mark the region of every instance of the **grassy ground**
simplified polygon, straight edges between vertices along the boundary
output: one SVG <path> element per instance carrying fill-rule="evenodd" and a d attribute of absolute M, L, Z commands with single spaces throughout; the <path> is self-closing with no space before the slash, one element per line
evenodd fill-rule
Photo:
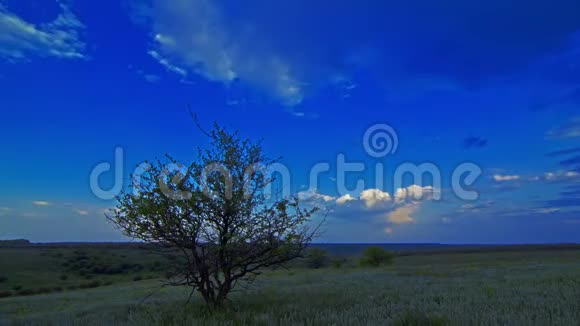
<path fill-rule="evenodd" d="M 132 272 L 119 278 L 116 284 L 96 288 L 30 296 L 22 296 L 0 299 L 0 324 L 69 325 L 386 325 L 579 325 L 580 315 L 580 250 L 555 251 L 537 250 L 535 251 L 458 253 L 419 255 L 398 257 L 393 265 L 375 269 L 364 269 L 348 266 L 310 270 L 299 268 L 269 272 L 248 291 L 233 294 L 231 304 L 224 310 L 210 314 L 195 296 L 190 304 L 185 303 L 188 293 L 186 288 L 161 288 L 158 280 L 131 281 Z"/>
<path fill-rule="evenodd" d="M 0 248 L 0 297 L 27 295 L 75 290 L 81 288 L 91 288 L 137 280 L 163 277 L 163 265 L 167 263 L 167 258 L 149 251 L 141 250 L 135 246 L 99 246 L 80 245 L 76 246 L 34 246 L 7 248 Z"/>

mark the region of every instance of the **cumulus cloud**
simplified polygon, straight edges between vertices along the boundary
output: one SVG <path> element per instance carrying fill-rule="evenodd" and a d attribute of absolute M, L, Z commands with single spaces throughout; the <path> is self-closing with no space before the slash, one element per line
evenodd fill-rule
<path fill-rule="evenodd" d="M 336 198 L 336 203 L 340 205 L 340 204 L 344 204 L 348 202 L 356 200 L 357 199 L 353 197 L 349 194 L 347 194 L 342 196 L 337 199 Z"/>
<path fill-rule="evenodd" d="M 387 219 L 390 223 L 398 225 L 401 224 L 409 224 L 415 221 L 411 214 L 415 213 L 418 210 L 419 206 L 418 204 L 407 204 L 409 205 L 402 206 L 387 214 Z"/>
<path fill-rule="evenodd" d="M 64 5 L 60 5 L 61 9 L 60 15 L 53 21 L 49 23 L 40 25 L 35 25 L 24 20 L 9 11 L 0 4 L 0 57 L 12 62 L 27 60 L 30 56 L 49 57 L 56 57 L 70 59 L 80 59 L 85 58 L 84 50 L 86 45 L 80 38 L 79 33 L 84 27 L 74 14 Z"/>
<path fill-rule="evenodd" d="M 255 36 L 256 31 L 251 28 L 241 28 L 232 25 L 215 2 L 208 0 L 178 0 L 172 1 L 152 0 L 151 10 L 146 11 L 153 37 L 150 55 L 169 70 L 183 76 L 191 73 L 199 75 L 211 81 L 219 82 L 228 85 L 237 80 L 261 89 L 284 104 L 291 106 L 298 104 L 303 100 L 303 86 L 297 77 L 294 67 L 284 59 L 283 53 L 278 53 Z"/>
<path fill-rule="evenodd" d="M 398 201 L 416 201 L 425 199 L 426 200 L 433 199 L 433 195 L 440 190 L 434 188 L 431 186 L 427 186 L 423 187 L 416 185 L 412 185 L 406 188 L 400 188 L 396 190 L 394 198 Z"/>
<path fill-rule="evenodd" d="M 364 204 L 367 208 L 371 208 L 376 206 L 377 204 L 391 200 L 391 196 L 386 192 L 384 192 L 378 189 L 368 189 L 363 191 L 362 191 L 359 198 Z"/>

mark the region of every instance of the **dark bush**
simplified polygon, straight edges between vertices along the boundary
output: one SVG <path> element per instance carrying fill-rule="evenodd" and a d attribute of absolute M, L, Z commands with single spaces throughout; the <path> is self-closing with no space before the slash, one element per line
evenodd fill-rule
<path fill-rule="evenodd" d="M 339 269 L 346 263 L 346 260 L 344 259 L 334 259 L 331 264 L 334 268 Z"/>
<path fill-rule="evenodd" d="M 326 251 L 316 248 L 314 248 L 309 250 L 306 256 L 305 262 L 306 262 L 307 267 L 315 269 L 321 268 L 327 266 L 329 259 Z"/>
<path fill-rule="evenodd" d="M 20 291 L 23 287 L 21 285 L 17 285 L 17 286 L 12 287 L 12 290 L 16 291 Z"/>
<path fill-rule="evenodd" d="M 52 291 L 52 289 L 50 288 L 40 288 L 35 291 L 38 294 L 42 294 L 51 293 Z"/>
<path fill-rule="evenodd" d="M 8 278 L 4 276 L 0 276 L 0 283 L 3 283 L 7 281 L 8 279 Z"/>
<path fill-rule="evenodd" d="M 68 278 L 68 276 L 64 274 L 60 276 L 59 279 L 63 281 L 66 281 Z"/>
<path fill-rule="evenodd" d="M 133 279 L 133 281 L 139 281 L 143 280 L 143 277 L 141 276 L 135 276 Z"/>
<path fill-rule="evenodd" d="M 360 261 L 360 266 L 376 267 L 392 263 L 394 256 L 392 252 L 386 250 L 379 247 L 369 247 L 363 252 L 363 256 Z"/>
<path fill-rule="evenodd" d="M 13 296 L 13 292 L 11 291 L 0 291 L 0 298 L 4 298 Z"/>
<path fill-rule="evenodd" d="M 83 289 L 94 288 L 101 286 L 101 282 L 99 281 L 91 281 L 93 282 L 85 283 L 80 285 L 79 288 Z"/>
<path fill-rule="evenodd" d="M 38 294 L 37 290 L 31 289 L 23 289 L 17 292 L 17 294 L 21 296 L 26 296 Z"/>

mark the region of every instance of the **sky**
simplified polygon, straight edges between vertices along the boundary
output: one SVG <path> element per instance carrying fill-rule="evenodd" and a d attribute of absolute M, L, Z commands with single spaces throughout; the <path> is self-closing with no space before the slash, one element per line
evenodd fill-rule
<path fill-rule="evenodd" d="M 272 157 L 280 156 L 291 177 L 287 187 L 307 205 L 322 206 L 327 214 L 321 242 L 558 243 L 580 241 L 580 3 L 576 0 L 405 1 L 249 0 L 243 2 L 218 0 L 0 0 L 0 239 L 23 238 L 38 242 L 73 241 L 125 241 L 124 237 L 107 222 L 103 214 L 115 205 L 114 200 L 102 198 L 90 176 L 96 173 L 98 189 L 126 188 L 136 164 L 169 154 L 185 164 L 196 159 L 195 148 L 209 143 L 191 120 L 189 110 L 195 112 L 202 127 L 216 121 L 250 139 L 264 139 L 264 150 Z M 442 178 L 397 179 L 397 167 L 424 164 L 436 167 Z M 481 170 L 470 183 L 464 176 L 458 179 L 476 198 L 458 195 L 454 177 L 467 162 Z M 311 171 L 324 162 L 330 167 L 311 183 Z M 360 171 L 339 172 L 355 162 L 363 165 Z M 109 163 L 110 172 L 98 174 L 104 163 Z"/>

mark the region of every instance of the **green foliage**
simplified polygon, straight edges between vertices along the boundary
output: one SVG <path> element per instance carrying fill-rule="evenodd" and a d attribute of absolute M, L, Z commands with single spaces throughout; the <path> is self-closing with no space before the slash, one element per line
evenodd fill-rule
<path fill-rule="evenodd" d="M 3 283 L 7 281 L 8 279 L 8 278 L 4 276 L 0 276 L 0 283 Z"/>
<path fill-rule="evenodd" d="M 360 265 L 366 267 L 378 267 L 382 265 L 391 264 L 394 258 L 394 254 L 391 252 L 381 248 L 373 246 L 366 249 L 363 253 L 363 255 L 360 261 Z"/>
<path fill-rule="evenodd" d="M 315 248 L 313 248 L 308 250 L 305 259 L 306 266 L 309 268 L 316 269 L 322 268 L 327 266 L 329 262 L 329 258 L 327 252 L 321 249 Z"/>

